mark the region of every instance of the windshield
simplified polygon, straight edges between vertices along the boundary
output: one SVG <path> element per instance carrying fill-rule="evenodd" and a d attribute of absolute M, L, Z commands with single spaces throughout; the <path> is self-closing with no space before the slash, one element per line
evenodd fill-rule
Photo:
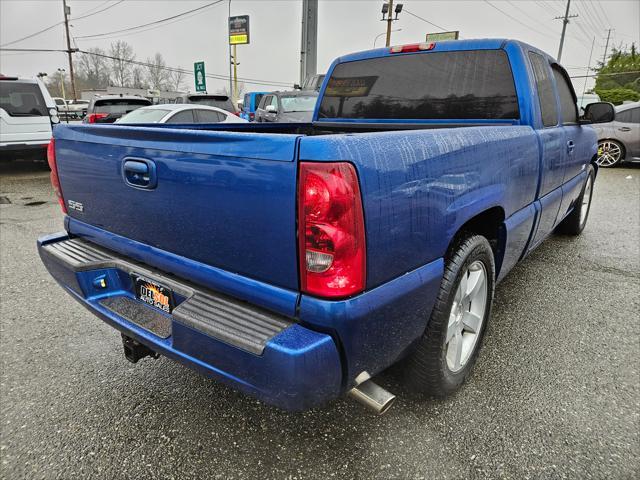
<path fill-rule="evenodd" d="M 11 81 L 0 81 L 0 108 L 4 109 L 9 116 L 48 116 L 48 110 L 39 87 L 36 83 L 23 83 Z"/>
<path fill-rule="evenodd" d="M 308 112 L 314 110 L 317 98 L 316 96 L 284 96 L 280 98 L 282 106 L 283 112 Z"/>
<path fill-rule="evenodd" d="M 132 99 L 115 99 L 113 100 L 100 100 L 96 101 L 93 109 L 95 113 L 122 114 L 130 112 L 141 107 L 151 105 L 150 101 L 142 99 L 138 100 Z"/>
<path fill-rule="evenodd" d="M 129 113 L 121 117 L 118 121 L 120 123 L 153 123 L 158 122 L 165 116 L 170 112 L 170 110 L 162 109 L 154 109 L 140 108 Z"/>

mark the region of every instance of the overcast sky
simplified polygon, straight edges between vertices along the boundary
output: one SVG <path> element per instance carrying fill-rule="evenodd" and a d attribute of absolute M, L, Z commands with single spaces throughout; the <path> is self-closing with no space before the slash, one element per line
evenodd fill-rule
<path fill-rule="evenodd" d="M 145 24 L 211 3 L 206 0 L 195 1 L 125 0 L 104 11 L 83 19 L 73 19 L 115 5 L 119 0 L 67 0 L 71 10 L 71 33 L 79 48 L 101 47 L 107 49 L 110 43 L 118 39 L 126 40 L 133 46 L 137 59 L 143 61 L 157 52 L 162 53 L 168 65 L 192 70 L 194 61 L 205 60 L 207 73 L 228 74 L 227 18 L 229 5 L 227 0 L 187 16 L 154 27 L 108 36 L 80 38 Z M 403 0 L 404 10 L 392 27 L 402 31 L 392 33 L 392 45 L 423 41 L 426 33 L 441 31 L 426 20 L 446 30 L 459 30 L 463 38 L 505 37 L 523 40 L 553 55 L 557 54 L 562 22 L 553 18 L 564 13 L 566 0 L 529 1 L 521 0 L 502 1 L 462 0 L 437 1 L 419 0 Z M 264 81 L 299 82 L 301 0 L 266 1 L 231 0 L 231 15 L 250 15 L 251 44 L 238 46 L 239 76 Z M 570 13 L 579 15 L 568 26 L 562 62 L 572 75 L 584 75 L 594 35 L 595 45 L 592 65 L 603 56 L 608 27 L 614 28 L 610 45 L 640 44 L 640 0 L 572 0 Z M 318 47 L 318 72 L 324 72 L 336 56 L 371 48 L 377 34 L 384 32 L 387 24 L 380 21 L 382 0 L 338 1 L 320 0 L 319 7 Z M 62 0 L 0 0 L 0 46 L 55 24 L 63 19 Z M 51 73 L 60 67 L 68 69 L 66 53 L 19 53 L 2 51 L 0 55 L 0 72 L 6 75 L 33 76 L 41 71 Z M 63 24 L 48 31 L 5 48 L 66 48 Z M 207 79 L 208 90 L 213 91 L 223 85 L 224 81 Z M 271 88 L 246 82 L 247 90 L 262 90 Z M 576 90 L 582 90 L 583 80 L 575 79 Z M 193 90 L 193 77 L 188 77 L 185 82 Z M 385 37 L 381 35 L 376 46 L 383 46 Z"/>

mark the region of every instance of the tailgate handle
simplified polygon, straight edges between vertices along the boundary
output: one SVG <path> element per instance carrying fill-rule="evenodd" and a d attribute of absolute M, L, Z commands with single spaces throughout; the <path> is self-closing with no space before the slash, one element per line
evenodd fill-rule
<path fill-rule="evenodd" d="M 152 189 L 156 187 L 157 183 L 155 163 L 151 160 L 138 158 L 125 158 L 123 162 L 122 172 L 125 183 L 135 188 L 148 189 Z"/>

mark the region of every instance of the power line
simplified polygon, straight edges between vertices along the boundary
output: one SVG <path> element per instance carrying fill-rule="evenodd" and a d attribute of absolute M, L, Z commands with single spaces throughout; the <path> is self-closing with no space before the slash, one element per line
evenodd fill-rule
<path fill-rule="evenodd" d="M 0 47 L 3 47 L 11 45 L 36 36 L 41 34 L 54 28 L 64 23 L 64 21 L 62 21 L 54 24 L 41 30 L 23 37 L 4 44 L 0 45 Z"/>
<path fill-rule="evenodd" d="M 524 23 L 519 20 L 493 4 L 487 0 L 484 0 L 484 2 L 493 8 L 514 21 L 531 30 L 539 34 L 544 36 L 548 36 L 548 34 L 540 31 Z"/>
<path fill-rule="evenodd" d="M 451 30 L 444 27 L 438 25 L 420 16 L 409 11 L 406 8 L 402 11 L 429 24 L 443 31 L 446 31 Z"/>
<path fill-rule="evenodd" d="M 590 77 L 611 76 L 623 75 L 634 74 L 640 74 L 640 70 L 636 70 L 638 71 L 619 72 L 613 73 L 601 73 L 585 75 L 577 76 L 572 76 L 569 78 L 581 78 Z"/>
<path fill-rule="evenodd" d="M 76 36 L 77 39 L 102 37 L 104 36 L 131 31 L 146 27 L 163 23 L 189 14 L 198 11 L 208 8 L 223 2 L 225 0 L 218 0 L 213 2 L 209 3 L 197 8 L 193 9 L 168 17 L 144 24 L 114 31 L 97 34 L 80 36 Z"/>
<path fill-rule="evenodd" d="M 2 47 L 12 45 L 36 36 L 46 32 L 60 25 L 64 24 L 64 21 L 60 21 L 43 29 L 28 35 L 4 44 L 0 45 Z M 73 19 L 73 21 L 77 21 L 103 12 L 123 2 L 125 0 L 120 0 L 115 3 L 101 10 L 88 14 L 78 17 Z M 87 12 L 91 10 L 90 8 Z"/>
<path fill-rule="evenodd" d="M 22 48 L 0 48 L 0 51 L 22 52 L 62 52 L 67 53 L 67 49 L 44 49 Z"/>
<path fill-rule="evenodd" d="M 84 15 L 74 18 L 70 19 L 73 21 L 77 21 L 97 14 L 101 13 L 118 5 L 124 2 L 124 0 L 120 0 L 115 3 L 95 12 Z"/>
<path fill-rule="evenodd" d="M 557 33 L 547 25 L 530 16 L 527 12 L 515 4 L 511 1 L 507 0 L 507 3 L 511 5 L 514 8 L 520 11 L 526 15 L 529 18 L 546 29 L 554 34 Z"/>
<path fill-rule="evenodd" d="M 157 68 L 163 70 L 185 73 L 186 74 L 193 75 L 193 71 L 181 68 L 162 66 L 156 64 L 152 64 L 135 60 L 129 60 L 118 57 L 88 51 L 80 50 L 79 53 L 101 57 L 147 67 Z M 261 79 L 255 79 L 243 77 L 238 77 L 239 80 L 245 83 L 259 85 L 290 87 L 294 82 L 273 81 Z M 218 74 L 207 73 L 205 77 L 221 80 L 228 80 L 229 76 Z"/>
<path fill-rule="evenodd" d="M 609 26 L 613 25 L 612 24 L 612 23 L 609 19 L 605 9 L 603 7 L 600 1 L 598 0 L 596 2 L 596 3 L 603 14 Z"/>

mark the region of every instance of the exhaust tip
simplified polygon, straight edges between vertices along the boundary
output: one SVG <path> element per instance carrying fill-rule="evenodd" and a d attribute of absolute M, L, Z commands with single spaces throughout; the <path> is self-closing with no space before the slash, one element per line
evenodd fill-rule
<path fill-rule="evenodd" d="M 348 392 L 348 395 L 379 415 L 381 415 L 387 412 L 396 400 L 396 396 L 375 383 L 371 380 L 367 380 L 353 388 Z"/>

